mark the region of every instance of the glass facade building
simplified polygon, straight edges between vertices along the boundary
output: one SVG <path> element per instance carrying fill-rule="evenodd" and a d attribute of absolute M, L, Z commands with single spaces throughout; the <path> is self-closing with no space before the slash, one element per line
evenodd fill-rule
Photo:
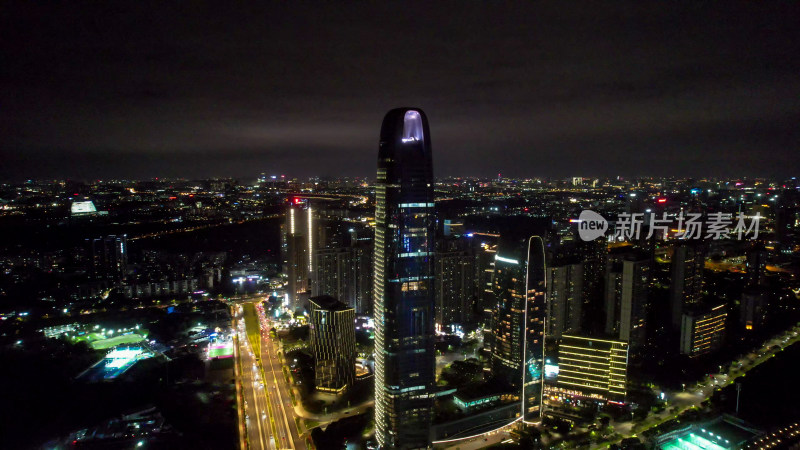
<path fill-rule="evenodd" d="M 332 393 L 341 393 L 354 384 L 355 376 L 356 345 L 355 338 L 355 310 L 334 297 L 325 295 L 310 298 L 310 315 L 309 319 L 311 348 L 315 361 L 315 386 L 317 390 Z"/>
<path fill-rule="evenodd" d="M 376 437 L 380 448 L 425 448 L 429 446 L 435 383 L 434 324 L 434 234 L 435 226 L 431 144 L 427 119 L 420 109 L 401 108 L 390 111 L 385 117 L 381 129 L 376 188 L 376 215 L 374 273 L 375 369 L 375 415 Z"/>
<path fill-rule="evenodd" d="M 524 421 L 534 420 L 540 416 L 543 384 L 544 336 L 546 311 L 546 283 L 544 241 L 538 236 L 518 239 L 501 236 L 495 257 L 494 290 L 496 302 L 493 315 L 493 331 L 492 372 L 495 377 L 520 390 L 521 402 L 521 413 Z"/>

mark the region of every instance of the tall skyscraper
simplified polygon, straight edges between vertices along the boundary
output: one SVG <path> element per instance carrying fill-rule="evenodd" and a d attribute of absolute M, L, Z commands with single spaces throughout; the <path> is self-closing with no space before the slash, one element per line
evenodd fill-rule
<path fill-rule="evenodd" d="M 700 303 L 702 299 L 703 279 L 703 272 L 705 260 L 705 253 L 702 243 L 687 241 L 675 243 L 671 266 L 671 281 L 669 294 L 672 313 L 672 322 L 673 328 L 680 329 L 683 313 L 687 308 Z"/>
<path fill-rule="evenodd" d="M 315 388 L 320 391 L 340 394 L 353 385 L 355 378 L 355 360 L 356 354 L 355 331 L 355 313 L 354 309 L 332 297 L 326 295 L 313 297 L 309 300 L 310 308 L 310 315 L 309 319 L 311 348 L 315 359 Z"/>
<path fill-rule="evenodd" d="M 442 240 L 437 243 L 435 278 L 435 296 L 436 300 L 435 319 L 436 324 L 443 327 L 454 324 L 464 325 L 472 320 L 472 305 L 475 295 L 475 257 L 465 247 L 464 243 L 457 240 Z"/>
<path fill-rule="evenodd" d="M 606 316 L 605 332 L 617 339 L 630 343 L 631 347 L 640 348 L 645 344 L 646 334 L 646 322 L 648 311 L 648 285 L 650 278 L 650 266 L 648 258 L 633 254 L 610 255 L 606 278 L 605 306 Z"/>
<path fill-rule="evenodd" d="M 313 269 L 314 227 L 313 210 L 310 203 L 306 203 L 298 198 L 291 198 L 286 213 L 286 220 L 282 227 L 282 243 L 284 270 L 288 277 L 288 306 L 293 309 L 303 306 L 304 300 L 308 299 L 310 288 L 310 280 Z"/>
<path fill-rule="evenodd" d="M 495 258 L 499 234 L 477 233 L 473 233 L 473 245 L 476 255 L 476 280 L 477 284 L 478 308 L 482 311 L 484 348 L 482 350 L 485 356 L 489 357 L 493 348 L 493 322 L 492 317 L 495 305 L 495 298 L 493 288 L 493 282 L 495 262 Z"/>
<path fill-rule="evenodd" d="M 352 305 L 355 307 L 357 314 L 372 315 L 373 295 L 373 265 L 374 247 L 372 239 L 369 240 L 356 242 L 352 248 L 353 256 L 353 262 L 355 266 L 355 294 Z"/>
<path fill-rule="evenodd" d="M 312 294 L 316 296 L 323 295 L 329 295 L 341 300 L 353 307 L 353 300 L 355 289 L 355 281 L 353 253 L 349 247 L 319 249 L 315 251 L 315 259 L 314 281 L 312 287 Z"/>
<path fill-rule="evenodd" d="M 741 295 L 739 322 L 747 330 L 761 329 L 765 324 L 767 320 L 768 305 L 766 292 L 761 288 L 756 286 L 743 289 L 742 296 Z"/>
<path fill-rule="evenodd" d="M 560 340 L 563 333 L 577 333 L 581 329 L 583 282 L 584 275 L 583 270 L 583 263 L 576 263 L 572 264 L 565 264 L 547 268 L 547 334 L 548 340 Z"/>
<path fill-rule="evenodd" d="M 604 276 L 608 255 L 608 244 L 606 238 L 602 236 L 596 240 L 579 243 L 578 253 L 583 264 L 583 304 L 582 313 L 583 317 L 581 329 L 585 332 L 598 333 L 603 329 L 602 319 L 604 307 L 603 294 Z"/>
<path fill-rule="evenodd" d="M 312 295 L 330 295 L 342 301 L 355 309 L 357 314 L 368 314 L 370 310 L 372 290 L 372 247 L 371 242 L 355 242 L 353 246 L 321 249 L 315 250 L 312 291 Z"/>
<path fill-rule="evenodd" d="M 764 285 L 765 281 L 766 269 L 768 254 L 766 250 L 761 246 L 757 246 L 750 249 L 746 252 L 746 263 L 747 283 L 748 287 L 755 287 Z"/>
<path fill-rule="evenodd" d="M 434 236 L 435 226 L 431 143 L 427 118 L 420 109 L 400 108 L 387 112 L 381 128 L 376 187 L 376 214 L 374 272 L 375 366 L 375 421 L 377 442 L 383 448 L 424 448 L 429 446 L 435 382 L 434 325 Z"/>
<path fill-rule="evenodd" d="M 514 238 L 502 233 L 495 260 L 494 290 L 496 302 L 493 318 L 493 329 L 492 372 L 495 377 L 520 390 L 522 416 L 524 421 L 534 420 L 540 415 L 542 395 L 544 348 L 544 333 L 546 309 L 546 285 L 544 240 L 538 236 Z"/>
<path fill-rule="evenodd" d="M 757 244 L 746 251 L 746 287 L 742 293 L 740 307 L 740 322 L 744 327 L 746 331 L 762 328 L 766 323 L 768 307 L 768 291 L 765 285 L 766 281 L 766 269 L 768 254 L 765 248 L 761 244 Z"/>

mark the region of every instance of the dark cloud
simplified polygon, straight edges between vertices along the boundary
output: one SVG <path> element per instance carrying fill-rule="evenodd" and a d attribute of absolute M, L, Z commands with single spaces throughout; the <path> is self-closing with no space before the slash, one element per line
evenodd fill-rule
<path fill-rule="evenodd" d="M 789 175 L 798 168 L 800 100 L 800 33 L 795 24 L 800 8 L 795 2 L 652 2 L 400 3 L 384 4 L 296 3 L 234 6 L 201 1 L 188 3 L 146 2 L 43 4 L 23 1 L 0 10 L 0 177 L 113 177 L 254 175 L 262 171 L 307 175 L 373 175 L 379 124 L 386 110 L 403 104 L 423 107 L 431 120 L 437 174 L 542 176 L 589 175 Z"/>

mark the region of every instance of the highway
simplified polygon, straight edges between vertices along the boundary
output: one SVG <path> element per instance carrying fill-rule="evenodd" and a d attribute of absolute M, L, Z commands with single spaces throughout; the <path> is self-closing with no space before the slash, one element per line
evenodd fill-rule
<path fill-rule="evenodd" d="M 306 449 L 305 440 L 301 438 L 298 430 L 288 385 L 282 371 L 282 364 L 275 348 L 276 344 L 269 335 L 270 326 L 259 303 L 257 310 L 260 325 L 263 330 L 261 348 L 262 354 L 261 358 L 264 370 L 268 392 L 273 411 L 276 415 L 276 421 L 279 425 L 278 432 L 280 437 L 291 444 L 291 448 L 300 449 Z"/>
<path fill-rule="evenodd" d="M 248 314 L 254 313 L 252 302 L 238 310 L 237 341 L 235 356 L 237 360 L 237 367 L 241 368 L 237 374 L 243 396 L 248 449 L 307 449 L 305 441 L 299 434 L 286 381 L 282 374 L 281 364 L 267 331 L 261 332 L 260 328 L 266 325 L 262 310 L 257 310 L 258 320 L 249 322 L 244 318 L 243 309 Z"/>
<path fill-rule="evenodd" d="M 268 409 L 260 372 L 257 366 L 255 358 L 251 350 L 244 327 L 244 321 L 239 321 L 239 326 L 236 353 L 237 363 L 241 369 L 238 374 L 244 401 L 244 406 L 246 434 L 249 449 L 272 449 L 276 448 L 268 419 Z"/>

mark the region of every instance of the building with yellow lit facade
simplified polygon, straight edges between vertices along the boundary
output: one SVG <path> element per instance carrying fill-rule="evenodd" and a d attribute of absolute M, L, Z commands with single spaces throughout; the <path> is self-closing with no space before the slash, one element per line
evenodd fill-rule
<path fill-rule="evenodd" d="M 695 358 L 715 351 L 721 347 L 724 340 L 727 317 L 727 311 L 725 303 L 703 309 L 699 309 L 683 314 L 682 318 L 681 327 L 680 350 L 682 354 Z"/>
<path fill-rule="evenodd" d="M 563 335 L 558 350 L 558 363 L 545 365 L 545 400 L 550 403 L 582 403 L 587 402 L 624 404 L 626 400 L 627 369 L 629 344 L 625 341 L 594 338 L 571 335 Z"/>

